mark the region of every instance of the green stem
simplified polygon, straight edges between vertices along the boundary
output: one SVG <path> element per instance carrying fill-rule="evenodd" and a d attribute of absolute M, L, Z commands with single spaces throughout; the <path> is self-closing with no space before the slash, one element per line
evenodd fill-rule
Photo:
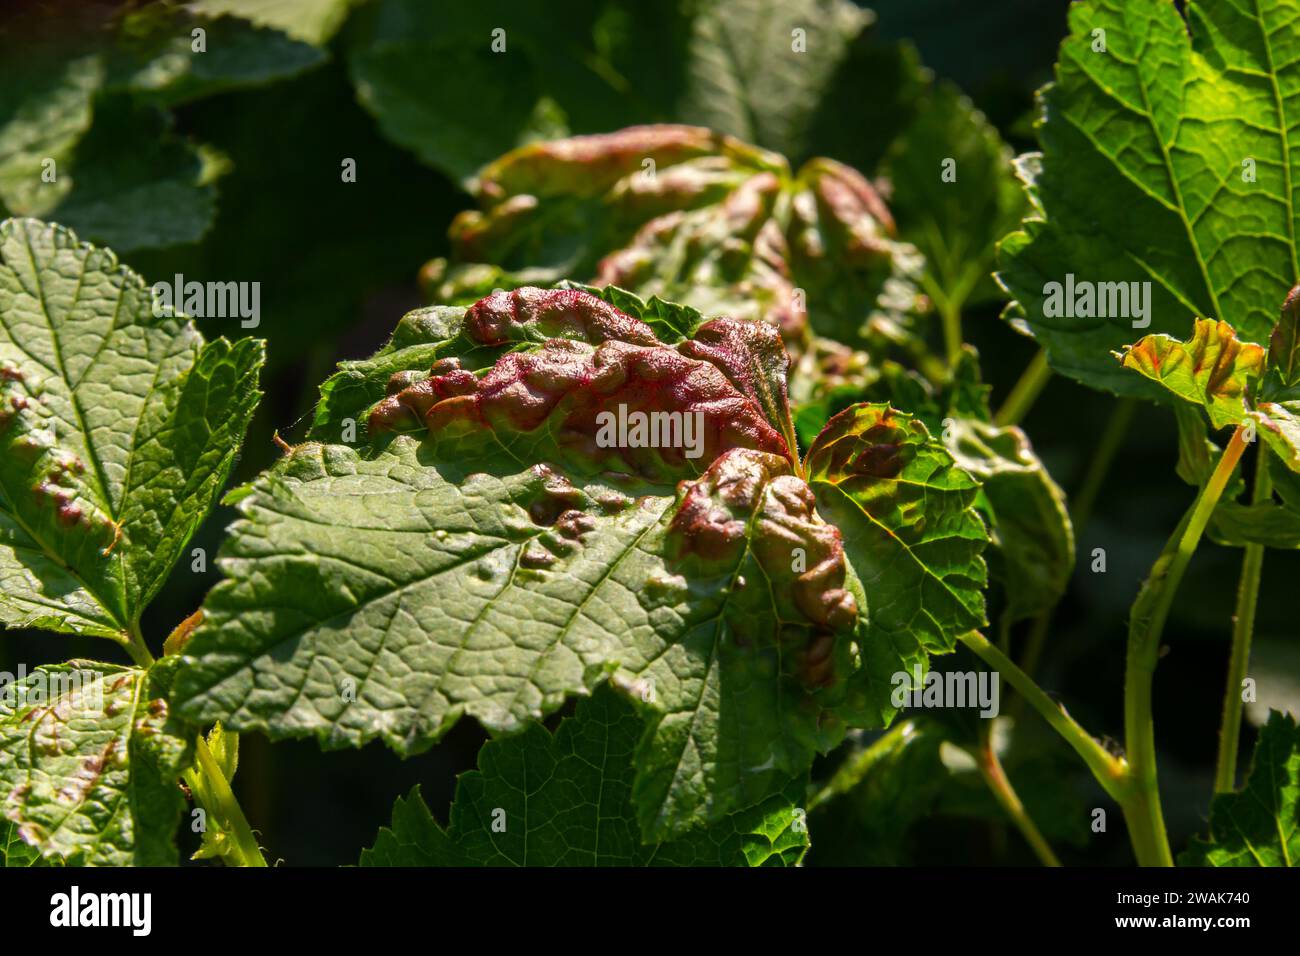
<path fill-rule="evenodd" d="M 1018 424 L 1028 412 L 1051 377 L 1052 372 L 1048 364 L 1046 351 L 1041 349 L 1025 369 L 1006 400 L 995 416 L 995 424 L 1002 426 Z"/>
<path fill-rule="evenodd" d="M 1125 718 L 1126 756 L 1135 789 L 1132 800 L 1123 806 L 1139 865 L 1173 865 L 1160 804 L 1152 710 L 1152 688 L 1155 669 L 1159 658 L 1161 635 L 1180 582 L 1214 509 L 1245 448 L 1242 428 L 1238 428 L 1197 499 L 1158 557 L 1133 606 L 1130 617 L 1125 684 Z"/>
<path fill-rule="evenodd" d="M 944 297 L 936 302 L 941 317 L 944 334 L 946 356 L 949 368 L 955 368 L 961 358 L 963 339 L 960 302 L 954 301 Z"/>
<path fill-rule="evenodd" d="M 1041 862 L 1047 867 L 1060 867 L 1061 863 L 1028 814 L 1006 775 L 993 744 L 993 720 L 984 720 L 980 732 L 980 746 L 974 757 L 984 779 L 997 801 L 1015 825 Z"/>
<path fill-rule="evenodd" d="M 1044 693 L 1026 673 L 976 631 L 959 638 L 984 661 L 1000 672 L 1012 685 L 1082 757 L 1104 790 L 1122 806 L 1138 864 L 1145 866 L 1173 866 L 1173 862 L 1160 804 L 1152 712 L 1152 685 L 1164 625 L 1184 572 L 1245 448 L 1242 428 L 1237 429 L 1210 477 L 1156 561 L 1132 608 L 1126 664 L 1125 699 L 1126 759 L 1118 760 L 1107 752 Z"/>
<path fill-rule="evenodd" d="M 1243 703 L 1241 691 L 1248 667 L 1265 549 L 1263 545 L 1251 543 L 1245 547 L 1234 618 L 1231 648 L 1216 762 L 1215 793 L 1226 793 L 1235 790 L 1237 759 Z M 1258 452 L 1252 501 L 1257 505 L 1270 499 L 1272 488 L 1267 456 L 1262 445 Z"/>
<path fill-rule="evenodd" d="M 1008 657 L 999 650 L 977 631 L 971 631 L 958 638 L 988 665 L 1000 673 L 1013 687 L 1081 757 L 1105 791 L 1121 803 L 1126 796 L 1124 764 L 1107 751 L 1054 701 Z"/>
<path fill-rule="evenodd" d="M 263 867 L 267 865 L 256 839 L 223 773 L 212 755 L 204 738 L 200 734 L 196 744 L 196 765 L 185 772 L 185 778 L 196 798 L 210 817 L 219 823 L 231 837 L 230 849 L 221 858 L 231 866 Z"/>
<path fill-rule="evenodd" d="M 131 657 L 133 662 L 139 666 L 147 669 L 156 662 L 145 642 L 139 623 L 132 623 L 130 630 L 122 633 L 122 640 L 118 641 Z"/>

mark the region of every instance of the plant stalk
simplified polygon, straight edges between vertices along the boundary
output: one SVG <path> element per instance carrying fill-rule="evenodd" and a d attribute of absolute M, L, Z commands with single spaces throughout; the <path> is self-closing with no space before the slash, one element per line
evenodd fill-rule
<path fill-rule="evenodd" d="M 994 423 L 999 426 L 1017 425 L 1028 412 L 1051 377 L 1052 372 L 1048 364 L 1046 351 L 1041 349 L 1026 368 L 1003 404 L 994 417 Z"/>
<path fill-rule="evenodd" d="M 993 743 L 993 719 L 983 720 L 980 731 L 980 743 L 975 759 L 980 772 L 995 798 L 1039 859 L 1047 867 L 1060 867 L 1061 863 L 1027 812 L 1005 773 Z"/>
<path fill-rule="evenodd" d="M 184 776 L 196 799 L 211 818 L 221 824 L 231 837 L 230 849 L 222 855 L 223 861 L 232 866 L 263 867 L 267 865 L 257 841 L 229 784 L 207 745 L 206 741 L 200 733 L 196 745 L 196 765 L 185 772 Z"/>
<path fill-rule="evenodd" d="M 155 659 L 147 647 L 139 623 L 135 622 L 128 631 L 122 632 L 122 639 L 117 642 L 127 651 L 135 664 L 146 669 L 150 667 L 155 663 Z"/>
<path fill-rule="evenodd" d="M 1265 550 L 1264 545 L 1252 543 L 1245 546 L 1234 617 L 1228 673 L 1226 682 L 1216 764 L 1215 793 L 1226 793 L 1235 790 L 1237 761 L 1243 705 L 1242 686 L 1248 667 Z M 1258 451 L 1252 501 L 1257 504 L 1267 501 L 1273 493 L 1266 452 L 1262 445 Z"/>
<path fill-rule="evenodd" d="M 1120 803 L 1127 797 L 1125 765 L 1105 749 L 1054 701 L 1008 657 L 977 631 L 971 631 L 958 638 L 988 665 L 1000 673 L 1014 688 L 1080 756 L 1104 790 Z"/>
<path fill-rule="evenodd" d="M 1179 585 L 1209 520 L 1245 448 L 1242 428 L 1237 429 L 1195 502 L 1158 557 L 1133 606 L 1131 611 L 1126 665 L 1125 698 L 1126 758 L 1134 789 L 1129 800 L 1121 802 L 1139 865 L 1173 866 L 1160 804 L 1152 711 L 1152 690 L 1154 673 L 1160 654 L 1161 635 Z"/>
<path fill-rule="evenodd" d="M 941 301 L 936 303 L 940 312 L 944 334 L 946 358 L 949 368 L 954 368 L 960 359 L 962 350 L 963 339 L 960 303 L 944 297 Z"/>

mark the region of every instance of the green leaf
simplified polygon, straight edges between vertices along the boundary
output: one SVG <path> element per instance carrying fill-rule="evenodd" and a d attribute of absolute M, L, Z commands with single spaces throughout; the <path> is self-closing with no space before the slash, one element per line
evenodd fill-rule
<path fill-rule="evenodd" d="M 149 101 L 165 105 L 175 105 L 231 91 L 251 88 L 295 76 L 326 62 L 326 53 L 277 29 L 261 29 L 234 17 L 217 17 L 222 11 L 212 9 L 220 0 L 188 5 L 186 12 L 162 5 L 149 6 L 122 16 L 113 44 L 107 51 L 108 73 L 106 85 L 111 89 L 125 89 Z M 203 49 L 195 50 L 194 30 L 203 29 Z"/>
<path fill-rule="evenodd" d="M 6 80 L 0 92 L 0 203 L 18 213 L 40 213 L 58 204 L 73 184 L 68 176 L 49 181 L 47 160 L 53 160 L 55 176 L 60 168 L 65 168 L 77 143 L 91 126 L 93 99 L 102 82 L 105 68 L 97 55 L 32 50 L 25 56 L 17 56 L 8 43 L 2 51 L 6 65 Z"/>
<path fill-rule="evenodd" d="M 1026 202 L 1013 170 L 1012 154 L 995 129 L 954 86 L 939 83 L 921 105 L 912 124 L 893 143 L 881 169 L 892 184 L 890 202 L 903 238 L 917 246 L 925 257 L 928 288 L 958 310 L 964 304 L 995 297 L 997 290 L 989 275 L 993 268 L 996 243 L 1018 226 Z"/>
<path fill-rule="evenodd" d="M 188 373 L 158 387 L 152 404 L 146 407 L 137 427 L 134 458 L 126 485 L 121 520 L 127 543 L 126 560 L 130 583 L 139 591 L 138 606 L 146 606 L 158 592 L 188 542 L 222 492 L 259 399 L 258 374 L 264 359 L 264 343 L 247 337 L 232 343 L 223 338 L 204 344 Z"/>
<path fill-rule="evenodd" d="M 165 698 L 169 667 L 158 666 L 152 671 L 88 661 L 41 667 L 5 688 L 0 697 L 0 807 L 3 817 L 15 824 L 21 837 L 43 856 L 75 865 L 176 865 L 174 836 L 184 802 L 177 779 L 191 757 L 191 742 L 182 725 L 169 715 Z"/>
<path fill-rule="evenodd" d="M 297 39 L 317 46 L 325 44 L 338 30 L 346 19 L 350 7 L 358 4 L 360 0 L 197 0 L 189 5 L 195 13 L 212 17 L 227 15 L 241 17 L 259 25 L 277 29 Z"/>
<path fill-rule="evenodd" d="M 1152 335 L 1116 354 L 1125 368 L 1134 369 L 1181 399 L 1205 407 L 1214 428 L 1250 423 L 1255 432 L 1289 469 L 1300 472 L 1300 397 L 1293 397 L 1290 391 L 1266 384 L 1262 396 L 1255 398 L 1256 385 L 1266 372 L 1266 351 L 1256 344 L 1240 341 L 1228 323 L 1197 319 L 1192 337 L 1181 343 L 1166 335 Z M 1266 401 L 1262 398 L 1272 395 L 1280 401 Z M 1268 371 L 1275 384 L 1278 372 Z"/>
<path fill-rule="evenodd" d="M 0 868 L 15 868 L 36 865 L 39 859 L 39 853 L 23 841 L 19 835 L 17 826 L 7 820 L 0 820 Z"/>
<path fill-rule="evenodd" d="M 1148 335 L 1116 356 L 1125 369 L 1133 369 L 1185 401 L 1200 405 L 1206 410 L 1215 429 L 1242 423 L 1250 411 L 1248 400 L 1251 383 L 1264 371 L 1265 353 L 1261 346 L 1239 340 L 1233 328 L 1225 322 L 1198 318 L 1191 338 L 1181 342 L 1166 335 Z"/>
<path fill-rule="evenodd" d="M 626 112 L 626 97 L 617 94 L 590 41 L 598 5 L 586 0 L 572 5 L 561 18 L 541 6 L 497 0 L 440 8 L 415 0 L 386 0 L 368 9 L 349 47 L 349 66 L 360 103 L 374 115 L 384 134 L 431 166 L 467 185 L 482 166 L 503 152 L 540 137 L 567 133 L 567 112 L 593 110 L 583 99 L 603 105 L 600 128 L 607 128 L 613 116 Z"/>
<path fill-rule="evenodd" d="M 917 638 L 866 630 L 867 591 L 845 559 L 839 532 L 820 518 L 773 415 L 787 421 L 774 330 L 725 318 L 702 323 L 675 346 L 659 343 L 650 326 L 581 291 L 522 289 L 485 298 L 454 323 L 446 312 L 408 316 L 374 366 L 359 370 L 345 404 L 367 424 L 362 449 L 309 442 L 231 498 L 242 514 L 218 560 L 226 579 L 209 594 L 176 693 L 184 714 L 238 731 L 263 730 L 275 738 L 312 735 L 328 746 L 356 746 L 378 736 L 401 753 L 423 750 L 465 715 L 495 732 L 513 733 L 608 680 L 645 702 L 654 726 L 639 745 L 634 795 L 642 834 L 658 842 L 755 804 L 840 740 L 848 726 L 881 726 L 893 716 L 890 677 L 924 662 Z M 599 413 L 622 406 L 703 414 L 702 455 L 595 440 Z M 396 371 L 387 397 L 358 414 L 359 396 L 408 357 L 415 367 Z M 878 575 L 914 595 L 925 588 L 918 569 L 904 566 Z M 947 459 L 939 444 L 914 434 L 910 445 Z M 343 399 L 342 379 L 333 379 L 325 394 Z M 935 480 L 957 488 L 955 474 Z"/>
<path fill-rule="evenodd" d="M 1107 354 L 1129 341 L 1136 316 L 1097 315 L 1048 313 L 1049 283 L 1067 283 L 1067 275 L 1092 283 L 1150 283 L 1144 311 L 1152 333 L 1182 334 L 1189 320 L 1202 315 L 1230 322 L 1244 340 L 1262 342 L 1273 327 L 1274 310 L 1300 278 L 1295 254 L 1300 170 L 1286 144 L 1300 134 L 1300 119 L 1291 106 L 1300 88 L 1300 10 L 1289 4 L 1250 4 L 1213 0 L 1188 5 L 1186 23 L 1176 5 L 1160 0 L 1091 0 L 1070 6 L 1070 36 L 1062 43 L 1054 83 L 1043 92 L 1043 113 L 1037 127 L 1043 150 L 1039 172 L 1024 164 L 1034 208 L 1019 231 L 1001 244 L 999 279 L 1015 299 L 1008 316 L 1046 348 L 1053 368 L 1090 386 L 1132 395 L 1155 395 L 1147 384 L 1108 365 Z"/>
<path fill-rule="evenodd" d="M 989 534 L 973 506 L 980 486 L 921 423 L 882 403 L 853 406 L 830 421 L 808 451 L 804 464 L 822 516 L 843 533 L 845 550 L 870 600 L 869 642 L 873 644 L 915 645 L 937 652 L 952 651 L 958 634 L 985 625 L 983 594 L 988 572 L 981 556 Z"/>
<path fill-rule="evenodd" d="M 1294 866 L 1300 863 L 1300 732 L 1292 715 L 1272 711 L 1267 724 L 1260 730 L 1246 785 L 1240 792 L 1216 795 L 1211 805 L 1208 839 L 1195 838 L 1178 862 L 1186 866 Z"/>
<path fill-rule="evenodd" d="M 94 126 L 78 145 L 72 160 L 74 189 L 56 205 L 31 211 L 63 223 L 83 235 L 122 252 L 196 242 L 209 230 L 216 216 L 216 191 L 213 181 L 222 169 L 216 157 L 170 134 L 170 116 L 155 108 L 136 106 L 126 96 L 100 100 Z M 135 144 L 131 150 L 123 149 L 123 143 Z"/>
<path fill-rule="evenodd" d="M 950 428 L 945 428 L 946 445 L 960 467 L 980 482 L 989 513 L 992 536 L 989 571 L 1004 584 L 1007 600 L 1006 613 L 1011 621 L 1031 617 L 1055 607 L 1068 585 L 1075 559 L 1073 531 L 1064 495 L 1034 452 L 1026 434 L 1016 426 L 1000 427 L 971 419 L 949 419 Z"/>
<path fill-rule="evenodd" d="M 845 0 L 707 0 L 694 18 L 687 59 L 687 87 L 679 115 L 685 120 L 797 157 L 806 156 L 809 127 L 816 110 L 850 51 L 851 44 L 873 19 L 872 14 Z"/>
<path fill-rule="evenodd" d="M 392 828 L 382 828 L 373 848 L 362 851 L 361 866 L 749 866 L 798 864 L 809 843 L 800 803 L 804 788 L 797 781 L 759 804 L 676 841 L 660 844 L 642 844 L 632 797 L 635 747 L 646 726 L 631 704 L 608 688 L 599 688 L 591 698 L 579 701 L 575 715 L 562 721 L 555 735 L 533 722 L 517 737 L 489 742 L 479 753 L 479 769 L 460 776 L 447 830 L 434 820 L 417 787 L 394 805 Z"/>
<path fill-rule="evenodd" d="M 57 4 L 22 10 L 0 30 L 0 59 L 16 67 L 0 96 L 0 201 L 11 213 L 57 219 L 91 239 L 124 251 L 194 242 L 206 233 L 215 219 L 213 180 L 224 170 L 214 155 L 172 134 L 170 117 L 140 101 L 168 106 L 293 75 L 324 62 L 324 54 L 308 45 L 234 19 L 205 20 L 177 7 L 157 4 L 126 13 L 102 6 Z M 195 52 L 191 32 L 202 27 L 208 48 Z"/>
<path fill-rule="evenodd" d="M 120 638 L 131 629 L 221 490 L 259 396 L 256 385 L 263 347 L 253 340 L 205 343 L 188 319 L 154 316 L 150 291 L 139 276 L 119 264 L 112 252 L 79 242 L 70 230 L 29 220 L 9 220 L 0 225 L 0 479 L 0 623 Z"/>

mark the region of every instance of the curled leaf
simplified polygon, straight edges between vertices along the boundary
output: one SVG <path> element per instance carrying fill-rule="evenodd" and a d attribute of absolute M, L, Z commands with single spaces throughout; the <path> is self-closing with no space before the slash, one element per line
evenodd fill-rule
<path fill-rule="evenodd" d="M 1147 336 L 1117 355 L 1123 365 L 1158 383 L 1179 398 L 1205 408 L 1215 429 L 1242 423 L 1250 409 L 1248 401 L 1251 382 L 1262 374 L 1265 361 L 1265 349 L 1255 344 L 1239 340 L 1233 328 L 1226 322 L 1207 319 L 1197 319 L 1190 339 L 1180 342 L 1164 334 Z"/>
<path fill-rule="evenodd" d="M 984 625 L 983 589 L 988 575 L 981 554 L 989 540 L 985 525 L 973 507 L 980 486 L 929 433 L 922 423 L 882 403 L 853 406 L 831 420 L 811 446 L 804 462 L 809 484 L 816 494 L 820 513 L 843 533 L 846 553 L 871 601 L 870 629 L 876 640 L 917 641 L 932 651 L 952 650 L 958 633 Z"/>
<path fill-rule="evenodd" d="M 774 425 L 792 433 L 782 374 L 787 360 L 774 333 L 761 334 L 732 319 L 716 319 L 697 328 L 695 336 L 674 348 L 660 345 L 649 327 L 583 291 L 523 289 L 491 295 L 466 311 L 463 334 L 474 344 L 489 345 L 541 340 L 540 346 L 508 352 L 482 375 L 465 370 L 453 356 L 438 360 L 430 376 L 408 385 L 409 377 L 395 376 L 393 393 L 369 414 L 370 434 L 425 428 L 441 440 L 488 431 L 495 443 L 520 461 L 552 459 L 579 463 L 591 472 L 626 473 L 666 481 L 695 474 L 729 448 L 753 448 L 790 458 L 792 451 Z"/>
<path fill-rule="evenodd" d="M 920 261 L 914 249 L 896 240 L 893 219 L 874 187 L 854 169 L 828 159 L 813 159 L 794 175 L 783 157 L 698 127 L 661 125 L 528 145 L 500 157 L 483 170 L 475 189 L 481 208 L 460 214 L 450 229 L 453 256 L 426 266 L 424 277 L 429 294 L 439 302 L 470 302 L 494 288 L 546 283 L 576 277 L 650 296 L 687 301 L 703 313 L 764 322 L 779 329 L 789 346 L 801 350 L 811 329 L 853 343 L 907 341 Z"/>

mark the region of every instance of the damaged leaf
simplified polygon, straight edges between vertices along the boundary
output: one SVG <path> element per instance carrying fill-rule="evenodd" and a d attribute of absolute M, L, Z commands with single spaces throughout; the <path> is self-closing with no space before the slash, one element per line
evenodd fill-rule
<path fill-rule="evenodd" d="M 237 731 L 261 729 L 276 737 L 313 735 L 327 746 L 357 746 L 377 736 L 402 753 L 424 750 L 464 715 L 497 733 L 511 733 L 608 681 L 631 697 L 650 722 L 637 750 L 633 798 L 642 835 L 659 842 L 752 806 L 807 768 L 853 726 L 881 726 L 892 718 L 890 675 L 923 664 L 925 647 L 949 650 L 958 630 L 982 623 L 984 525 L 971 508 L 977 486 L 921 426 L 898 420 L 905 477 L 850 465 L 843 487 L 871 514 L 867 529 L 842 528 L 786 439 L 792 427 L 783 385 L 784 355 L 774 328 L 725 317 L 704 321 L 673 345 L 659 340 L 652 326 L 583 291 L 522 288 L 489 296 L 455 318 L 445 309 L 406 317 L 394 341 L 369 363 L 351 363 L 323 389 L 326 403 L 371 401 L 357 448 L 313 442 L 298 446 L 265 476 L 230 497 L 242 513 L 219 560 L 226 579 L 209 594 L 176 691 L 184 714 Z M 812 456 L 829 492 L 843 464 L 884 458 L 881 443 L 850 428 Z M 933 588 L 936 608 L 912 635 L 913 598 Z M 893 412 L 872 407 L 858 413 L 892 420 Z"/>
<path fill-rule="evenodd" d="M 149 288 L 110 251 L 82 243 L 67 229 L 30 220 L 9 220 L 0 225 L 0 538 L 0 623 L 121 639 L 134 626 L 222 489 L 258 399 L 257 380 L 264 350 L 257 340 L 205 342 L 188 318 L 155 314 Z"/>
<path fill-rule="evenodd" d="M 917 346 L 912 329 L 921 261 L 914 248 L 898 241 L 891 213 L 872 185 L 854 169 L 829 159 L 812 159 L 795 173 L 782 156 L 694 126 L 657 125 L 528 145 L 502 156 L 483 169 L 473 187 L 481 208 L 460 214 L 451 226 L 452 257 L 426 265 L 423 276 L 428 293 L 436 302 L 469 303 L 492 290 L 577 278 L 599 286 L 616 285 L 644 297 L 686 301 L 705 315 L 762 321 L 779 329 L 790 350 L 800 354 L 814 334 L 853 344 Z"/>

